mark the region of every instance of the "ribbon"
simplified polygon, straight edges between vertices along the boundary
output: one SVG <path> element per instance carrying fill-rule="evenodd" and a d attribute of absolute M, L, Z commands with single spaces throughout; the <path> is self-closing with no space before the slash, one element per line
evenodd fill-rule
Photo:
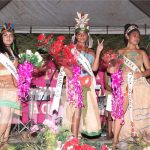
<path fill-rule="evenodd" d="M 60 71 L 58 75 L 56 86 L 55 94 L 53 99 L 52 108 L 50 113 L 52 116 L 55 110 L 58 112 L 60 100 L 62 88 L 64 76 L 65 76 L 65 72 L 63 70 L 63 66 L 62 68 L 61 66 Z"/>
<path fill-rule="evenodd" d="M 96 80 L 93 72 L 89 62 L 87 59 L 87 58 L 84 57 L 83 54 L 82 54 L 78 51 L 77 51 L 76 47 L 75 47 L 71 49 L 71 51 L 75 58 L 81 63 L 84 68 L 89 74 L 90 75 L 92 76 L 93 80 L 92 79 L 93 83 L 95 89 L 96 87 Z"/>
<path fill-rule="evenodd" d="M 13 62 L 9 60 L 4 54 L 0 53 L 0 61 L 5 68 L 14 76 L 17 81 L 18 77 L 17 71 L 13 63 L 11 63 Z"/>

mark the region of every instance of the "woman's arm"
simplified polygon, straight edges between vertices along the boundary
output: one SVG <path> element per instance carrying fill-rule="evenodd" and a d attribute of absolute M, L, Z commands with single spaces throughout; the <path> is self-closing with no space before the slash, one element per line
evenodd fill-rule
<path fill-rule="evenodd" d="M 108 74 L 106 71 L 104 74 L 104 86 L 106 90 L 112 92 L 112 90 L 109 84 L 107 83 L 109 83 L 109 79 Z"/>
<path fill-rule="evenodd" d="M 99 60 L 101 52 L 103 49 L 103 44 L 104 40 L 103 39 L 101 43 L 100 44 L 98 39 L 98 41 L 98 44 L 95 57 L 94 61 L 92 65 L 92 69 L 93 71 L 97 71 L 99 67 Z"/>
<path fill-rule="evenodd" d="M 148 56 L 145 51 L 142 51 L 143 63 L 146 70 L 142 72 L 141 76 L 146 77 L 150 76 L 150 62 Z"/>

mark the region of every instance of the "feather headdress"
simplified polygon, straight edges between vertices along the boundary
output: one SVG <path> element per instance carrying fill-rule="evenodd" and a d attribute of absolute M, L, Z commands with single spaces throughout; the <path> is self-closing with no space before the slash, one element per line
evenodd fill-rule
<path fill-rule="evenodd" d="M 79 18 L 75 18 L 75 20 L 77 24 L 75 26 L 75 31 L 77 32 L 81 30 L 86 31 L 88 32 L 89 30 L 89 26 L 88 21 L 91 19 L 88 18 L 88 14 L 81 13 L 77 12 L 77 17 Z"/>
<path fill-rule="evenodd" d="M 1 30 L 1 33 L 4 33 L 5 31 L 10 32 L 14 32 L 14 24 L 12 23 L 4 23 Z"/>

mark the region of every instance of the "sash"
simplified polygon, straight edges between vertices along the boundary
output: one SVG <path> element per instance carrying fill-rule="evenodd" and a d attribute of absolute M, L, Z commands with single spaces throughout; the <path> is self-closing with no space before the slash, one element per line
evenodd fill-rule
<path fill-rule="evenodd" d="M 128 95 L 129 105 L 130 119 L 132 123 L 133 121 L 133 117 L 132 113 L 133 109 L 133 103 L 132 94 L 134 79 L 134 72 L 140 72 L 140 69 L 135 65 L 137 64 L 135 64 L 130 60 L 126 57 L 124 55 L 123 59 L 124 57 L 124 64 L 130 68 L 133 72 L 129 72 L 128 75 Z"/>
<path fill-rule="evenodd" d="M 65 72 L 63 70 L 63 66 L 62 68 L 61 66 L 60 71 L 58 75 L 56 86 L 55 94 L 53 100 L 52 107 L 51 108 L 50 115 L 53 115 L 54 111 L 57 111 L 58 112 L 60 100 L 62 88 L 64 76 L 65 76 Z"/>
<path fill-rule="evenodd" d="M 124 64 L 130 68 L 133 72 L 141 72 L 141 71 L 135 63 L 130 60 L 126 57 L 124 55 L 123 60 L 124 58 Z M 146 79 L 145 77 L 142 77 L 144 82 L 148 85 L 149 85 L 149 84 Z"/>
<path fill-rule="evenodd" d="M 93 79 L 93 83 L 95 89 L 96 87 L 96 80 L 93 72 L 89 62 L 87 59 L 87 58 L 84 57 L 83 54 L 82 54 L 78 51 L 77 51 L 76 47 L 75 47 L 71 49 L 71 51 L 75 58 L 81 63 L 84 68 L 89 74 L 90 75 L 91 75 Z"/>
<path fill-rule="evenodd" d="M 141 72 L 139 68 L 137 67 L 135 63 L 130 60 L 126 57 L 124 55 L 123 60 L 124 58 L 124 64 L 129 67 L 132 71 L 137 72 Z"/>
<path fill-rule="evenodd" d="M 1 62 L 3 66 L 14 76 L 17 81 L 18 77 L 17 71 L 14 65 L 13 64 L 4 54 L 0 53 L 0 64 Z"/>
<path fill-rule="evenodd" d="M 131 122 L 133 122 L 133 117 L 132 113 L 133 109 L 133 104 L 132 95 L 133 85 L 134 75 L 131 71 L 129 74 L 128 72 L 128 96 L 129 104 L 130 118 Z"/>

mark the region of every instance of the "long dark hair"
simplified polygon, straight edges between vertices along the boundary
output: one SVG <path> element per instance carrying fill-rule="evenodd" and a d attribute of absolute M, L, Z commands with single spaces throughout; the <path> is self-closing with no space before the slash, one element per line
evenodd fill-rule
<path fill-rule="evenodd" d="M 12 57 L 12 55 L 3 42 L 3 38 L 2 35 L 4 34 L 1 34 L 0 37 L 0 53 L 5 53 L 5 52 L 10 56 L 8 57 Z M 14 55 L 14 56 L 18 58 L 18 52 L 19 54 L 18 49 L 16 42 L 16 39 L 14 35 L 14 39 L 12 45 L 11 43 L 11 48 Z"/>
<path fill-rule="evenodd" d="M 138 28 L 138 25 L 134 24 L 126 24 L 124 27 L 124 41 L 126 46 L 128 44 L 128 40 L 126 36 L 127 34 L 129 36 L 132 32 L 137 31 L 140 35 L 140 32 Z M 131 26 L 136 27 L 130 30 L 128 29 L 131 27 L 133 27 Z"/>

